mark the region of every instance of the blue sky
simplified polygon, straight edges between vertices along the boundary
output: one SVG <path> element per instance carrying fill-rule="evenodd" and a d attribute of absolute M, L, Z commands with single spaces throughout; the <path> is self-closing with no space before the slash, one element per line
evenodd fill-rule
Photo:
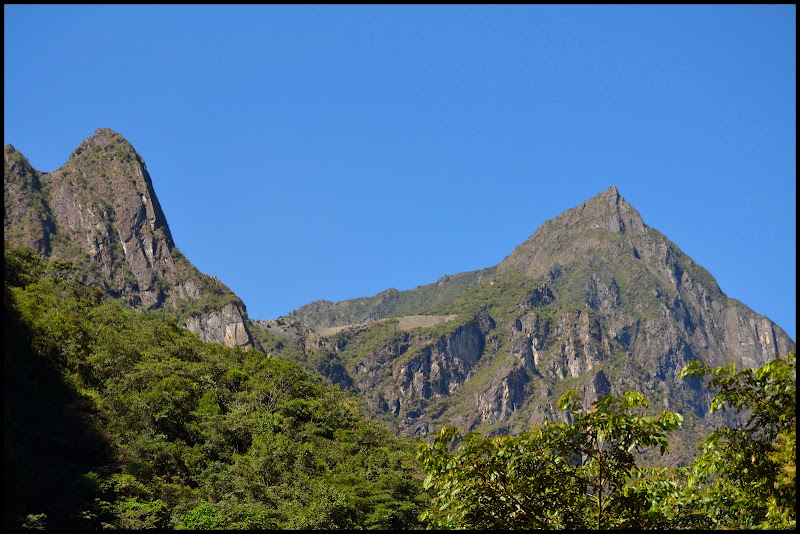
<path fill-rule="evenodd" d="M 274 318 L 316 299 L 341 300 L 430 283 L 441 276 L 496 265 L 543 222 L 614 185 L 652 227 L 658 229 L 716 277 L 723 291 L 774 320 L 796 340 L 796 6 L 68 6 L 4 5 L 4 144 L 14 144 L 39 170 L 51 171 L 63 164 L 77 145 L 101 126 L 118 131 L 130 141 L 145 160 L 178 248 L 202 271 L 217 276 L 244 300 L 251 318 Z"/>

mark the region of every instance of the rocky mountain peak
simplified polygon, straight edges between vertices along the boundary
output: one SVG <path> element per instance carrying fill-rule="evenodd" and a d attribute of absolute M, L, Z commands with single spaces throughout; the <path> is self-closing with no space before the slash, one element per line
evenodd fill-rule
<path fill-rule="evenodd" d="M 4 164 L 8 167 L 10 172 L 17 177 L 21 177 L 27 174 L 31 174 L 32 168 L 23 154 L 18 151 L 13 145 L 9 144 L 4 147 Z"/>
<path fill-rule="evenodd" d="M 17 177 L 23 177 L 27 175 L 37 175 L 23 154 L 16 149 L 13 145 L 9 144 L 4 147 L 4 164 L 8 167 L 10 172 Z"/>
<path fill-rule="evenodd" d="M 152 231 L 158 229 L 170 248 L 174 247 L 173 239 L 165 216 L 155 193 L 150 175 L 143 160 L 132 145 L 119 133 L 107 128 L 100 128 L 91 136 L 83 141 L 71 154 L 68 162 L 53 175 L 63 177 L 79 169 L 80 174 L 95 191 L 106 191 L 103 197 L 113 201 L 115 208 L 125 211 L 135 210 L 136 214 L 129 214 L 136 218 L 144 215 Z M 137 213 L 144 210 L 142 214 Z"/>
<path fill-rule="evenodd" d="M 543 223 L 530 238 L 518 246 L 514 250 L 498 267 L 501 271 L 510 267 L 516 267 L 532 277 L 544 276 L 554 263 L 563 264 L 591 249 L 600 248 L 613 241 L 617 242 L 621 240 L 632 241 L 646 234 L 648 228 L 637 211 L 621 196 L 617 187 L 612 185 L 608 189 L 577 206 L 564 212 L 556 217 Z"/>
<path fill-rule="evenodd" d="M 580 205 L 564 212 L 555 218 L 543 224 L 537 233 L 548 234 L 556 233 L 552 237 L 563 237 L 569 234 L 575 235 L 598 230 L 621 234 L 630 234 L 634 235 L 643 233 L 646 226 L 638 212 L 621 196 L 616 186 L 611 186 L 609 189 L 587 200 Z"/>
<path fill-rule="evenodd" d="M 595 199 L 601 199 L 618 204 L 620 200 L 621 196 L 618 189 L 615 185 L 611 185 L 608 189 L 596 196 Z"/>
<path fill-rule="evenodd" d="M 47 255 L 51 252 L 50 239 L 55 230 L 50 211 L 42 192 L 41 174 L 33 168 L 22 153 L 9 144 L 4 149 L 4 236 L 6 240 L 22 242 L 38 254 Z"/>
<path fill-rule="evenodd" d="M 69 260 L 78 266 L 82 282 L 99 287 L 114 297 L 145 309 L 167 308 L 175 311 L 191 330 L 198 332 L 203 340 L 240 346 L 254 345 L 244 324 L 245 305 L 221 282 L 201 273 L 177 250 L 144 161 L 131 144 L 120 134 L 108 128 L 100 128 L 73 151 L 66 163 L 52 173 L 43 173 L 32 168 L 24 156 L 8 144 L 4 156 L 5 212 L 4 223 L 7 242 L 13 246 L 26 246 L 49 259 Z"/>

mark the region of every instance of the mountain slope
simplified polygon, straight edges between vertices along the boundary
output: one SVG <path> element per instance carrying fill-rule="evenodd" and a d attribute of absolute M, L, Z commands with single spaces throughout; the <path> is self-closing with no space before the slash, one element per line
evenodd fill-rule
<path fill-rule="evenodd" d="M 451 276 L 407 291 L 388 290 L 374 296 L 337 303 L 316 301 L 276 321 L 248 321 L 243 302 L 216 278 L 200 273 L 176 248 L 142 158 L 120 134 L 101 128 L 74 151 L 67 163 L 53 173 L 40 173 L 10 144 L 4 150 L 4 225 L 7 244 L 29 246 L 46 259 L 74 262 L 78 278 L 137 308 L 163 311 L 208 341 L 262 349 L 269 354 L 295 360 L 341 386 L 361 393 L 376 416 L 392 423 L 402 432 L 425 437 L 446 423 L 484 432 L 517 432 L 537 421 L 563 417 L 554 405 L 566 387 L 581 392 L 587 405 L 603 394 L 639 390 L 659 407 L 684 411 L 688 422 L 709 427 L 717 423 L 708 410 L 709 395 L 698 381 L 680 380 L 679 371 L 687 361 L 698 359 L 711 366 L 733 363 L 738 367 L 757 367 L 796 348 L 793 340 L 776 324 L 723 293 L 712 276 L 658 231 L 649 227 L 614 186 L 545 223 L 496 267 Z"/>
<path fill-rule="evenodd" d="M 4 148 L 4 219 L 5 241 L 12 246 L 27 246 L 46 259 L 68 260 L 76 265 L 80 281 L 95 286 L 135 307 L 150 310 L 165 309 L 206 341 L 213 341 L 231 346 L 254 346 L 245 322 L 246 312 L 243 302 L 217 279 L 200 273 L 176 248 L 144 162 L 129 142 L 116 132 L 103 128 L 81 143 L 63 166 L 51 173 L 38 172 L 11 144 Z"/>
<path fill-rule="evenodd" d="M 198 337 L 153 313 L 136 313 L 96 288 L 63 279 L 63 262 L 44 263 L 27 248 L 11 248 L 4 253 L 4 511 L 4 529 L 38 528 L 78 530 L 113 529 L 231 529 L 235 530 L 376 528 L 381 529 L 420 529 L 419 513 L 424 509 L 421 468 L 415 460 L 415 442 L 398 437 L 368 418 L 359 399 L 334 387 L 327 387 L 294 363 L 267 357 L 258 351 L 201 342 Z"/>
<path fill-rule="evenodd" d="M 721 416 L 709 414 L 708 393 L 698 381 L 681 380 L 678 375 L 685 362 L 699 359 L 712 366 L 735 363 L 738 368 L 759 366 L 794 349 L 795 344 L 781 328 L 722 292 L 713 277 L 658 231 L 647 226 L 637 211 L 613 187 L 541 225 L 539 229 L 478 283 L 447 302 L 412 310 L 443 318 L 432 327 L 404 328 L 398 317 L 329 332 L 318 328 L 303 337 L 301 357 L 306 365 L 328 373 L 332 380 L 362 392 L 376 415 L 396 424 L 400 431 L 425 437 L 447 423 L 482 432 L 517 432 L 537 421 L 562 417 L 554 404 L 567 387 L 582 393 L 587 405 L 604 393 L 619 395 L 630 389 L 643 392 L 657 409 L 668 408 L 686 413 L 688 425 L 712 426 Z"/>

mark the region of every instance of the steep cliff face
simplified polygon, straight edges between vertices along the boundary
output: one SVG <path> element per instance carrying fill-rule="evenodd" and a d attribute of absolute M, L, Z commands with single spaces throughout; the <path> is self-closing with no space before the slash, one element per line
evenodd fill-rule
<path fill-rule="evenodd" d="M 347 381 L 364 394 L 367 402 L 376 413 L 386 412 L 403 421 L 403 428 L 408 432 L 425 436 L 428 432 L 427 420 L 422 415 L 420 400 L 425 405 L 432 401 L 455 394 L 469 378 L 482 355 L 485 335 L 487 330 L 477 318 L 462 325 L 456 325 L 450 332 L 434 338 L 421 334 L 418 329 L 405 330 L 398 328 L 396 321 L 379 325 L 388 335 L 385 341 L 374 345 L 374 349 L 366 352 L 363 357 L 348 362 L 340 368 L 355 378 Z M 345 332 L 330 339 L 315 337 L 318 341 L 315 348 L 337 352 L 348 346 L 348 338 L 364 335 L 365 329 L 353 334 Z"/>
<path fill-rule="evenodd" d="M 677 380 L 677 372 L 686 360 L 701 358 L 711 365 L 722 365 L 732 361 L 739 367 L 755 367 L 784 354 L 794 346 L 793 341 L 771 321 L 723 294 L 713 277 L 659 232 L 647 226 L 634 208 L 622 198 L 616 188 L 612 188 L 543 224 L 529 240 L 519 246 L 498 267 L 499 272 L 517 268 L 531 278 L 550 278 L 553 292 L 558 295 L 561 305 L 581 307 L 593 310 L 612 341 L 649 372 L 669 381 Z"/>
<path fill-rule="evenodd" d="M 157 198 L 144 161 L 131 145 L 119 133 L 103 128 L 82 142 L 59 169 L 51 173 L 43 173 L 33 169 L 24 157 L 10 145 L 4 149 L 5 228 L 6 240 L 11 246 L 27 246 L 46 258 L 72 261 L 78 268 L 82 282 L 99 287 L 114 297 L 123 299 L 133 306 L 150 310 L 167 308 L 189 317 L 188 327 L 211 339 L 220 339 L 218 333 L 204 332 L 205 325 L 215 330 L 218 320 L 236 321 L 239 334 L 222 338 L 227 345 L 253 346 L 245 325 L 244 305 L 222 284 L 198 272 L 178 251 Z M 208 310 L 208 299 L 227 300 L 224 314 L 221 309 Z"/>
<path fill-rule="evenodd" d="M 40 178 L 40 173 L 31 167 L 28 161 L 11 144 L 4 148 L 4 231 L 5 239 L 25 243 L 39 255 L 49 255 L 51 248 L 50 244 L 51 236 L 55 231 L 52 214 L 46 200 L 47 194 Z"/>
<path fill-rule="evenodd" d="M 525 387 L 530 380 L 530 376 L 520 365 L 503 365 L 483 386 L 475 395 L 475 400 L 477 408 L 477 417 L 472 417 L 471 426 L 480 423 L 492 424 L 506 419 L 523 405 L 526 397 Z"/>
<path fill-rule="evenodd" d="M 385 320 L 318 339 L 317 347 L 332 359 L 340 358 L 353 380 L 354 387 L 363 393 L 375 413 L 392 419 L 402 432 L 424 436 L 445 424 L 457 424 L 466 429 L 492 433 L 524 430 L 538 420 L 563 418 L 555 405 L 567 387 L 582 394 L 587 407 L 600 396 L 634 390 L 643 392 L 657 410 L 674 409 L 711 425 L 708 393 L 699 380 L 680 380 L 679 371 L 687 361 L 699 359 L 712 366 L 735 363 L 738 368 L 759 366 L 794 349 L 796 344 L 776 324 L 723 294 L 713 277 L 658 231 L 647 226 L 637 211 L 613 187 L 546 222 L 498 266 L 484 270 L 480 281 L 432 307 L 410 311 L 457 318 L 434 326 L 392 331 Z M 379 328 L 383 341 L 375 343 Z"/>
<path fill-rule="evenodd" d="M 189 330 L 198 333 L 203 341 L 212 342 L 229 346 L 252 346 L 252 340 L 243 320 L 240 309 L 234 303 L 229 303 L 220 310 L 209 312 L 203 315 L 192 315 L 186 321 L 186 325 Z"/>

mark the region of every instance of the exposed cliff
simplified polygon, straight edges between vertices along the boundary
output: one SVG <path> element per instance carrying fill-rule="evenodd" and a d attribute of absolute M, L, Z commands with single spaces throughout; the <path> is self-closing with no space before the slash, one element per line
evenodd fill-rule
<path fill-rule="evenodd" d="M 499 272 L 516 268 L 533 278 L 548 278 L 562 305 L 590 308 L 597 313 L 612 338 L 631 350 L 633 358 L 664 370 L 664 360 L 677 353 L 684 357 L 701 357 L 711 365 L 722 365 L 732 358 L 741 367 L 758 366 L 787 352 L 793 344 L 786 334 L 767 318 L 757 314 L 741 303 L 726 296 L 708 271 L 696 263 L 657 230 L 648 227 L 635 209 L 622 198 L 613 186 L 603 193 L 543 224 L 529 240 L 519 246 L 498 267 Z"/>
<path fill-rule="evenodd" d="M 222 283 L 199 272 L 176 248 L 144 161 L 127 140 L 112 130 L 103 128 L 81 143 L 65 164 L 51 174 L 34 170 L 24 156 L 10 145 L 4 149 L 5 239 L 10 246 L 28 246 L 45 258 L 72 261 L 78 268 L 77 272 L 82 282 L 99 287 L 114 297 L 122 299 L 133 306 L 149 310 L 162 309 L 173 311 L 203 338 L 231 345 L 250 347 L 253 343 L 245 324 L 245 305 Z M 236 335 L 228 336 L 218 333 L 220 321 L 235 324 Z"/>

